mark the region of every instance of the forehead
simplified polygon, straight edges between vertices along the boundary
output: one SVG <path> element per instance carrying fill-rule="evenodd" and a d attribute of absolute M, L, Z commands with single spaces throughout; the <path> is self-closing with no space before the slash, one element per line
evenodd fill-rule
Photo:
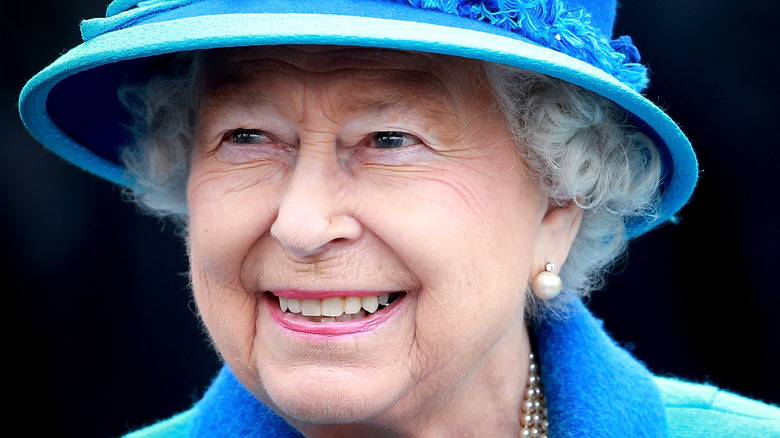
<path fill-rule="evenodd" d="M 207 71 L 211 77 L 233 78 L 237 79 L 250 75 L 258 69 L 289 69 L 304 72 L 324 74 L 347 71 L 392 75 L 394 72 L 426 77 L 461 75 L 477 69 L 478 61 L 443 55 L 406 51 L 372 48 L 328 46 L 284 45 L 278 46 L 244 47 L 212 50 L 207 52 L 206 59 Z"/>
<path fill-rule="evenodd" d="M 435 107 L 475 101 L 477 96 L 484 96 L 483 68 L 477 61 L 435 54 L 368 48 L 320 46 L 270 46 L 213 50 L 207 53 L 205 60 L 205 85 L 207 99 L 219 101 L 249 99 L 255 102 L 271 99 L 268 93 L 281 83 L 326 84 L 332 88 L 349 87 L 340 98 L 358 107 L 380 110 L 384 107 L 410 103 Z"/>

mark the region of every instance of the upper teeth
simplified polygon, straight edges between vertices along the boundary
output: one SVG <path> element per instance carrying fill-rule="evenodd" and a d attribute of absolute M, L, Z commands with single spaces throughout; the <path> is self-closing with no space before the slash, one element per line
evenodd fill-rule
<path fill-rule="evenodd" d="M 279 297 L 280 306 L 282 311 L 288 311 L 292 313 L 300 313 L 305 316 L 314 316 L 337 317 L 342 316 L 342 314 L 353 315 L 358 314 L 362 309 L 369 313 L 376 312 L 380 305 L 385 306 L 389 303 L 390 293 L 377 296 L 367 296 L 337 297 L 321 299 L 303 299 Z"/>

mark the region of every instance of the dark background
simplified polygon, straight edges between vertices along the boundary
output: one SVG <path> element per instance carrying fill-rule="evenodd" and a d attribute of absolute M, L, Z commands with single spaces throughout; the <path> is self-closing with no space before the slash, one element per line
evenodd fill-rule
<path fill-rule="evenodd" d="M 2 267 L 6 373 L 4 397 L 12 403 L 12 415 L 31 414 L 39 419 L 25 426 L 48 436 L 109 437 L 188 407 L 220 366 L 196 319 L 184 274 L 187 268 L 183 249 L 171 226 L 138 213 L 134 206 L 122 200 L 119 189 L 56 158 L 27 134 L 17 116 L 16 97 L 26 80 L 79 41 L 78 21 L 104 14 L 106 1 L 31 0 L 6 2 L 0 6 L 1 72 L 0 244 Z M 615 35 L 631 34 L 653 74 L 648 96 L 668 112 L 690 137 L 698 153 L 702 170 L 700 183 L 679 224 L 666 226 L 636 240 L 606 290 L 594 293 L 590 306 L 618 341 L 628 346 L 655 372 L 708 382 L 773 403 L 780 403 L 778 336 L 780 332 L 780 296 L 777 290 L 780 181 L 777 44 L 772 1 L 662 0 L 624 0 Z"/>

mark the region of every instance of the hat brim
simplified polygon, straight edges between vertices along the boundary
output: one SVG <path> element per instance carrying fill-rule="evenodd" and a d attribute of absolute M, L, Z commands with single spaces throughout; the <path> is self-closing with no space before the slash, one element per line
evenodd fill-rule
<path fill-rule="evenodd" d="M 121 127 L 128 120 L 116 96 L 117 87 L 127 73 L 149 63 L 152 57 L 175 52 L 225 47 L 296 44 L 364 46 L 444 54 L 505 64 L 542 73 L 575 84 L 604 96 L 622 107 L 636 124 L 657 143 L 664 163 L 664 176 L 660 209 L 653 217 L 639 218 L 628 224 L 629 235 L 641 234 L 672 217 L 689 199 L 697 179 L 698 165 L 689 141 L 676 124 L 659 108 L 643 96 L 600 69 L 561 53 L 538 45 L 510 32 L 481 23 L 437 13 L 436 22 L 429 16 L 435 12 L 406 8 L 399 14 L 397 4 L 389 3 L 367 15 L 366 11 L 343 8 L 345 0 L 329 0 L 317 3 L 332 10 L 301 12 L 294 6 L 271 13 L 231 12 L 223 6 L 211 12 L 188 11 L 186 6 L 155 15 L 130 27 L 105 33 L 89 40 L 64 55 L 28 82 L 20 96 L 20 111 L 23 122 L 38 140 L 58 155 L 84 169 L 115 183 L 126 186 L 131 185 L 118 162 L 118 149 L 126 142 Z M 284 9 L 284 2 L 278 2 L 277 7 Z"/>

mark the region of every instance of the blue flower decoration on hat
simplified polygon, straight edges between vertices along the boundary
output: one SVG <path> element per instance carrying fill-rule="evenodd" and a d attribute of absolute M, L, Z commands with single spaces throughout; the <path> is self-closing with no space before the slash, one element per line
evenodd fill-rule
<path fill-rule="evenodd" d="M 614 17 L 600 21 L 601 28 L 593 26 L 591 8 L 599 12 L 612 12 L 613 8 L 598 7 L 605 2 L 591 1 L 531 0 L 456 0 L 391 0 L 401 3 L 407 3 L 418 8 L 435 10 L 490 24 L 510 31 L 539 44 L 586 62 L 607 72 L 639 93 L 646 88 L 649 82 L 646 67 L 638 63 L 640 54 L 629 37 L 622 37 L 612 42 L 607 39 L 611 34 Z"/>

